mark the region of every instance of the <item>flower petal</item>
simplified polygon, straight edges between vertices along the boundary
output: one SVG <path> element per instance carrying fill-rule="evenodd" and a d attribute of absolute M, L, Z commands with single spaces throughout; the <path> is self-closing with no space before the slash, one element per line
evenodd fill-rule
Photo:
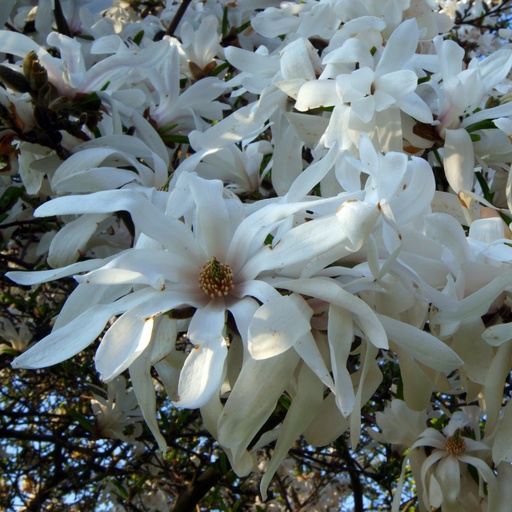
<path fill-rule="evenodd" d="M 220 389 L 224 375 L 224 369 L 227 352 L 227 346 L 224 338 L 221 340 L 215 340 L 203 345 L 194 347 L 186 360 L 180 375 L 178 390 L 179 400 L 173 403 L 176 407 L 193 409 L 203 407 Z"/>
<path fill-rule="evenodd" d="M 337 306 L 331 305 L 329 309 L 328 331 L 329 347 L 331 358 L 331 364 L 333 376 L 335 383 L 336 404 L 345 418 L 349 416 L 353 409 L 355 404 L 355 395 L 351 378 L 347 366 L 348 357 L 350 353 L 354 335 L 350 312 Z"/>
<path fill-rule="evenodd" d="M 121 316 L 110 328 L 104 336 L 96 354 L 96 368 L 104 381 L 108 381 L 116 377 L 130 365 L 145 349 L 148 345 L 151 338 L 154 322 L 153 318 L 144 319 L 133 316 L 130 311 Z"/>
<path fill-rule="evenodd" d="M 218 424 L 218 440 L 220 444 L 229 448 L 233 451 L 234 458 L 239 458 L 272 413 L 279 398 L 287 386 L 299 360 L 299 356 L 293 351 L 289 351 L 275 357 L 260 361 L 248 359 L 245 363 L 226 403 Z"/>
<path fill-rule="evenodd" d="M 419 30 L 418 25 L 415 19 L 410 19 L 401 23 L 392 33 L 387 42 L 376 69 L 377 76 L 381 76 L 404 68 L 415 53 L 419 39 Z"/>
<path fill-rule="evenodd" d="M 279 287 L 314 297 L 345 309 L 349 311 L 356 317 L 356 321 L 361 327 L 366 336 L 367 340 L 377 348 L 388 349 L 388 345 L 386 332 L 373 310 L 363 301 L 345 290 L 336 282 L 331 280 L 320 278 L 310 278 L 308 279 L 284 280 L 276 279 L 273 283 L 275 287 Z"/>
<path fill-rule="evenodd" d="M 130 377 L 134 391 L 145 421 L 156 440 L 160 449 L 164 454 L 167 450 L 167 444 L 160 431 L 156 416 L 156 400 L 155 389 L 151 372 L 150 354 L 151 350 L 147 350 L 144 354 L 133 362 L 130 367 Z"/>
<path fill-rule="evenodd" d="M 260 484 L 260 490 L 264 501 L 267 497 L 267 492 L 268 486 L 279 466 L 284 459 L 295 442 L 313 420 L 322 403 L 322 386 L 312 371 L 305 365 L 303 365 L 298 377 L 298 388 L 297 393 L 293 399 L 279 432 L 278 439 L 270 460 Z"/>
<path fill-rule="evenodd" d="M 512 462 L 512 408 L 510 400 L 504 408 L 503 416 L 496 431 L 492 448 L 492 458 L 496 465 L 503 461 Z"/>
<path fill-rule="evenodd" d="M 62 327 L 55 330 L 17 358 L 12 363 L 13 368 L 41 368 L 59 363 L 77 354 L 91 343 L 100 335 L 108 320 L 113 316 L 129 309 L 146 298 L 155 294 L 153 290 L 130 294 L 110 304 L 101 304 L 91 307 Z"/>
<path fill-rule="evenodd" d="M 310 322 L 313 312 L 305 300 L 295 294 L 274 299 L 261 306 L 255 314 L 249 326 L 249 350 L 253 358 L 257 360 L 270 358 L 283 353 L 295 344 L 297 340 L 311 330 Z"/>
<path fill-rule="evenodd" d="M 458 129 L 456 130 L 446 130 L 444 150 L 444 165 L 446 178 L 449 184 L 453 189 L 455 193 L 465 190 L 472 190 L 474 178 L 474 153 L 472 140 L 468 132 L 464 129 Z"/>
<path fill-rule="evenodd" d="M 390 339 L 415 358 L 429 367 L 442 372 L 450 372 L 463 365 L 463 361 L 453 350 L 440 340 L 429 333 L 395 319 L 382 315 L 378 315 L 379 319 L 384 327 Z"/>

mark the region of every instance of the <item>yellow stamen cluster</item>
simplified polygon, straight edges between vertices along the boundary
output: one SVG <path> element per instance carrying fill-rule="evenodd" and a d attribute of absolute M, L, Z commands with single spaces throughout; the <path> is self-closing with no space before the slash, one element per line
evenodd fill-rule
<path fill-rule="evenodd" d="M 464 438 L 460 435 L 460 431 L 461 430 L 457 429 L 452 436 L 448 437 L 445 442 L 445 448 L 447 452 L 451 455 L 457 456 L 463 454 L 466 448 L 466 443 Z"/>
<path fill-rule="evenodd" d="M 214 257 L 211 261 L 207 262 L 203 267 L 199 277 L 199 285 L 205 293 L 207 295 L 213 298 L 219 297 L 227 295 L 234 288 L 233 279 L 233 273 L 230 267 L 226 263 L 221 263 Z"/>

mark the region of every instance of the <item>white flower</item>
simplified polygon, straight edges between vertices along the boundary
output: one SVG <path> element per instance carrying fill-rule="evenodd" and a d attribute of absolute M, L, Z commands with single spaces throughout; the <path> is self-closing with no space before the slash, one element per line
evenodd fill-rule
<path fill-rule="evenodd" d="M 131 365 L 148 346 L 152 335 L 154 318 L 164 312 L 189 306 L 197 308 L 188 326 L 188 338 L 196 346 L 189 356 L 181 373 L 178 406 L 198 407 L 205 403 L 220 389 L 227 350 L 225 334 L 226 310 L 232 313 L 244 339 L 251 319 L 261 303 L 271 302 L 275 305 L 272 325 L 263 324 L 253 328 L 252 336 L 262 335 L 275 325 L 289 325 L 295 315 L 298 322 L 304 314 L 308 327 L 311 310 L 297 298 L 284 298 L 272 287 L 256 278 L 261 272 L 303 262 L 338 243 L 347 236 L 335 215 L 304 224 L 281 234 L 279 242 L 274 249 L 263 244 L 266 235 L 285 218 L 319 202 L 276 205 L 270 205 L 245 218 L 239 202 L 233 197 L 225 200 L 221 182 L 204 180 L 185 173 L 172 195 L 170 205 L 189 204 L 175 215 L 192 219 L 190 228 L 173 218 L 173 212 L 164 215 L 140 194 L 130 191 L 101 192 L 82 197 L 79 203 L 71 196 L 56 199 L 40 208 L 39 214 L 91 213 L 118 210 L 129 210 L 137 229 L 144 233 L 134 249 L 125 251 L 105 264 L 101 261 L 85 263 L 96 270 L 78 278 L 81 284 L 72 296 L 95 296 L 92 304 L 82 303 L 84 310 L 74 318 L 68 316 L 65 326 L 56 325 L 55 331 L 14 362 L 15 366 L 38 367 L 57 363 L 79 351 L 93 341 L 111 316 L 124 313 L 105 334 L 97 354 L 97 366 L 104 379 L 111 379 Z M 62 274 L 58 272 L 40 276 L 36 274 L 10 273 L 11 277 L 27 282 Z M 286 349 L 302 333 L 283 331 Z M 72 343 L 65 341 L 68 332 L 77 330 Z M 90 287 L 112 292 L 104 294 L 87 291 Z M 63 271 L 64 275 L 80 267 L 76 264 Z M 337 204 L 340 199 L 334 198 L 325 201 Z M 134 292 L 126 294 L 133 286 Z"/>
<path fill-rule="evenodd" d="M 383 412 L 376 412 L 376 423 L 383 433 L 370 432 L 373 438 L 386 443 L 390 443 L 397 446 L 403 450 L 409 448 L 424 430 L 427 417 L 425 411 L 413 411 L 407 407 L 403 400 L 395 399 L 387 406 Z"/>
<path fill-rule="evenodd" d="M 334 79 L 324 78 L 308 81 L 299 89 L 295 109 L 302 111 L 319 107 L 334 107 L 323 141 L 329 148 L 336 141 L 340 141 L 343 149 L 353 149 L 352 144 L 358 145 L 358 140 L 361 132 L 367 133 L 375 141 L 379 140 L 379 150 L 402 150 L 400 111 L 422 122 L 429 123 L 433 120 L 430 108 L 416 92 L 418 81 L 416 73 L 407 67 L 415 53 L 419 38 L 418 26 L 414 20 L 407 20 L 399 25 L 393 32 L 382 51 L 374 52 L 375 48 L 371 49 L 358 40 L 348 39 L 341 48 L 327 55 L 323 60 L 332 68 L 331 72 L 336 69 L 336 59 L 341 60 L 341 71 Z M 397 127 L 390 131 L 389 126 Z"/>
<path fill-rule="evenodd" d="M 121 375 L 108 384 L 108 395 L 106 399 L 98 394 L 93 394 L 91 401 L 92 410 L 96 415 L 94 427 L 94 435 L 98 437 L 109 437 L 126 441 L 136 439 L 142 432 L 142 414 L 137 402 L 133 389 L 126 389 L 126 380 Z M 134 426 L 134 431 L 130 434 L 125 433 L 126 427 Z"/>
<path fill-rule="evenodd" d="M 460 500 L 465 498 L 467 494 L 474 492 L 472 484 L 473 479 L 467 466 L 471 466 L 477 471 L 478 475 L 487 485 L 487 493 L 483 492 L 483 485 L 475 489 L 481 500 L 488 500 L 488 510 L 496 510 L 498 485 L 496 477 L 487 461 L 490 457 L 490 449 L 488 445 L 479 440 L 480 434 L 478 423 L 478 418 L 471 418 L 471 408 L 467 408 L 467 413 L 461 411 L 454 413 L 447 426 L 441 432 L 433 428 L 427 428 L 411 447 L 411 451 L 425 447 L 433 448 L 432 452 L 424 461 L 421 468 L 421 481 L 423 489 L 423 494 L 422 498 L 424 505 L 449 511 L 461 510 Z M 393 506 L 393 511 L 398 511 L 399 499 L 399 491 L 397 491 Z M 471 437 L 475 436 L 476 440 Z"/>
<path fill-rule="evenodd" d="M 21 323 L 18 330 L 13 324 L 11 320 L 5 317 L 0 317 L 0 339 L 4 340 L 9 344 L 3 343 L 0 344 L 0 353 L 10 351 L 13 349 L 19 352 L 25 351 L 32 339 L 32 334 L 25 323 Z"/>

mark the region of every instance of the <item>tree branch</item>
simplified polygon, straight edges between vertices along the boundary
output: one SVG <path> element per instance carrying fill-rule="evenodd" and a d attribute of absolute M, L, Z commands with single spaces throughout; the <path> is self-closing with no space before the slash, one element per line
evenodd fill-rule
<path fill-rule="evenodd" d="M 191 0 L 183 0 L 166 32 L 166 35 L 170 36 L 174 36 L 174 34 L 189 5 L 191 2 Z"/>

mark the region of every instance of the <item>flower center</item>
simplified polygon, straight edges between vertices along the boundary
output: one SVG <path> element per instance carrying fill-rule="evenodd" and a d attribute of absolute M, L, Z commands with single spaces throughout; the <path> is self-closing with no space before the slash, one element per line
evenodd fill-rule
<path fill-rule="evenodd" d="M 465 451 L 466 447 L 466 443 L 464 438 L 460 436 L 460 431 L 461 430 L 457 429 L 452 436 L 448 437 L 445 442 L 445 448 L 448 453 L 455 456 L 461 455 Z"/>
<path fill-rule="evenodd" d="M 212 298 L 219 297 L 227 295 L 234 288 L 233 279 L 233 273 L 230 267 L 226 263 L 221 263 L 214 257 L 211 261 L 207 262 L 203 267 L 199 277 L 199 285 L 206 294 Z"/>

